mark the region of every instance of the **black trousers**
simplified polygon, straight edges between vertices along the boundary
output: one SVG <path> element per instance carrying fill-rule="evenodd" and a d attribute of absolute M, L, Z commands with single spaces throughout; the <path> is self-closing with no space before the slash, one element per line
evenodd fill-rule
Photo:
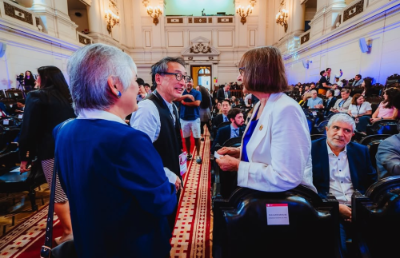
<path fill-rule="evenodd" d="M 179 205 L 178 201 L 179 203 L 180 193 L 181 195 L 181 191 L 180 189 L 176 195 L 177 200 L 177 204 L 174 210 L 171 214 L 167 216 L 168 221 L 171 231 L 171 233 L 173 233 L 175 226 L 175 222 L 177 211 Z M 182 181 L 182 178 L 181 179 Z"/>

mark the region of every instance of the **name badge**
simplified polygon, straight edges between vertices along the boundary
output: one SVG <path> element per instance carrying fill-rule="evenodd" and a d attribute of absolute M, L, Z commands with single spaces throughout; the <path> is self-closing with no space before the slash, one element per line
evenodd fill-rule
<path fill-rule="evenodd" d="M 4 119 L 3 121 L 3 125 L 9 125 L 9 120 L 8 119 Z"/>
<path fill-rule="evenodd" d="M 289 225 L 289 223 L 288 204 L 266 204 L 267 224 L 268 225 Z"/>
<path fill-rule="evenodd" d="M 180 171 L 180 175 L 182 176 L 186 173 L 187 169 L 187 154 L 188 153 L 184 152 L 179 155 Z"/>
<path fill-rule="evenodd" d="M 18 119 L 22 119 L 23 117 L 22 113 L 21 115 L 20 113 L 18 116 Z"/>
<path fill-rule="evenodd" d="M 315 116 L 317 116 L 317 112 L 316 111 L 312 111 L 312 114 Z"/>

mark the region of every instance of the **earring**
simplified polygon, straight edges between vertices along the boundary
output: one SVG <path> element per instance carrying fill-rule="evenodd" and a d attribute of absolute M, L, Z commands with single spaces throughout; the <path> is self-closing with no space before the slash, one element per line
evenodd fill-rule
<path fill-rule="evenodd" d="M 118 91 L 117 96 L 119 99 L 121 96 L 122 95 L 120 91 Z"/>

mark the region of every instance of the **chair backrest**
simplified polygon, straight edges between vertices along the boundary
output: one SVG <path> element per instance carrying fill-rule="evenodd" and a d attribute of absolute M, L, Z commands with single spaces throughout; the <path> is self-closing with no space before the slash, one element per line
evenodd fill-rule
<path fill-rule="evenodd" d="M 364 196 L 358 192 L 355 192 L 352 197 L 352 219 L 355 232 L 353 239 L 354 244 L 359 247 L 360 257 L 391 257 L 398 252 L 398 239 L 397 235 L 400 230 L 400 176 L 390 176 L 381 179 L 369 187 Z"/>
<path fill-rule="evenodd" d="M 384 120 L 377 121 L 372 124 L 372 125 L 367 127 L 367 131 L 368 135 L 377 134 L 392 134 L 390 135 L 397 134 L 398 132 L 397 125 L 397 121 L 395 120 L 384 119 Z"/>
<path fill-rule="evenodd" d="M 363 138 L 359 141 L 359 143 L 367 146 L 371 143 L 376 142 L 380 142 L 387 138 L 391 136 L 391 134 L 379 134 L 375 135 L 370 135 Z"/>
<path fill-rule="evenodd" d="M 5 89 L 5 94 L 8 98 L 17 100 L 24 99 L 24 96 L 22 91 L 18 89 L 7 89 L 6 91 Z"/>
<path fill-rule="evenodd" d="M 217 127 L 217 129 L 221 128 L 225 126 L 230 125 L 231 122 L 228 121 L 220 123 Z"/>
<path fill-rule="evenodd" d="M 213 257 L 342 257 L 339 241 L 339 226 L 338 203 L 335 198 L 322 200 L 318 195 L 311 190 L 303 186 L 299 186 L 294 189 L 283 192 L 264 192 L 243 188 L 238 188 L 227 201 L 214 200 L 214 224 Z"/>
<path fill-rule="evenodd" d="M 326 134 L 312 134 L 311 137 L 311 141 L 323 138 L 326 138 Z"/>
<path fill-rule="evenodd" d="M 225 141 L 223 144 L 224 147 L 239 147 L 241 144 L 242 137 L 234 137 L 236 138 L 231 138 Z"/>
<path fill-rule="evenodd" d="M 3 90 L 0 90 L 0 99 L 6 98 L 5 94 Z"/>

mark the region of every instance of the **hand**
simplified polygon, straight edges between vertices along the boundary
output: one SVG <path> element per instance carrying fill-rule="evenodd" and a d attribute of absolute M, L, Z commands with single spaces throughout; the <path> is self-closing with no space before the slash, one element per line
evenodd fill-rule
<path fill-rule="evenodd" d="M 189 94 L 184 96 L 186 96 L 186 98 L 187 98 L 191 100 L 191 101 L 195 101 L 194 96 Z"/>
<path fill-rule="evenodd" d="M 178 176 L 175 183 L 175 187 L 176 191 L 177 192 L 182 189 L 183 189 L 181 181 L 179 177 Z"/>
<path fill-rule="evenodd" d="M 222 155 L 229 155 L 236 158 L 239 158 L 240 154 L 240 150 L 239 148 L 229 147 L 224 147 L 220 149 L 216 152 L 219 154 Z"/>
<path fill-rule="evenodd" d="M 339 204 L 339 213 L 342 218 L 346 221 L 352 222 L 351 221 L 352 217 L 351 208 L 346 205 L 343 204 Z"/>
<path fill-rule="evenodd" d="M 226 155 L 227 156 L 222 156 L 218 159 L 216 159 L 216 161 L 219 166 L 221 170 L 226 171 L 237 171 L 239 166 L 240 161 L 237 159 L 233 157 Z"/>
<path fill-rule="evenodd" d="M 20 168 L 20 172 L 21 174 L 26 172 L 30 171 L 30 167 L 27 167 L 27 165 L 28 161 L 21 161 Z"/>
<path fill-rule="evenodd" d="M 17 102 L 17 107 L 19 108 L 23 108 L 25 105 L 19 102 Z"/>

